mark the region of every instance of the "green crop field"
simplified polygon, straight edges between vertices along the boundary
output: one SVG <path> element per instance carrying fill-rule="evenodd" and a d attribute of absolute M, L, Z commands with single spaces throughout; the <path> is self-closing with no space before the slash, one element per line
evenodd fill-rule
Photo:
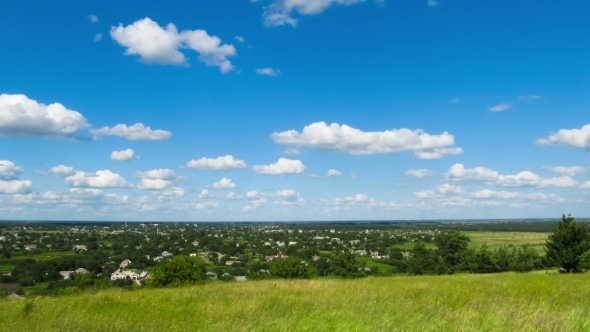
<path fill-rule="evenodd" d="M 68 256 L 72 256 L 77 255 L 73 252 L 68 251 L 64 252 L 53 251 L 51 252 L 45 252 L 37 254 L 32 254 L 25 252 L 13 255 L 10 259 L 0 256 L 0 271 L 9 271 L 13 269 L 17 263 L 24 260 L 28 258 L 32 258 L 38 261 L 48 260 Z"/>
<path fill-rule="evenodd" d="M 4 331 L 116 331 L 135 330 L 158 331 L 586 331 L 590 330 L 590 291 L 588 275 L 570 275 L 548 274 L 542 273 L 529 274 L 458 275 L 446 276 L 370 278 L 358 280 L 272 280 L 256 282 L 232 283 L 215 282 L 199 286 L 175 289 L 143 289 L 135 291 L 109 290 L 54 298 L 20 301 L 0 300 L 0 320 Z"/>
<path fill-rule="evenodd" d="M 540 253 L 544 253 L 544 245 L 550 233 L 522 232 L 473 232 L 469 231 L 463 233 L 470 238 L 470 246 L 474 248 L 479 248 L 482 244 L 486 243 L 490 249 L 496 249 L 503 245 L 512 245 L 516 246 L 526 244 L 528 244 Z"/>

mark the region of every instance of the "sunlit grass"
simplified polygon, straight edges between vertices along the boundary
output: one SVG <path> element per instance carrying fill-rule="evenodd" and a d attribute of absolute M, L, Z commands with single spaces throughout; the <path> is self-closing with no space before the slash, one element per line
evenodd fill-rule
<path fill-rule="evenodd" d="M 588 275 L 524 274 L 508 274 L 372 278 L 357 280 L 301 280 L 293 281 L 275 280 L 239 283 L 214 283 L 188 288 L 132 291 L 112 290 L 55 298 L 39 299 L 25 318 L 23 301 L 0 301 L 0 329 L 8 331 L 113 331 L 136 330 L 159 331 L 410 331 L 582 331 L 590 329 L 590 291 Z"/>

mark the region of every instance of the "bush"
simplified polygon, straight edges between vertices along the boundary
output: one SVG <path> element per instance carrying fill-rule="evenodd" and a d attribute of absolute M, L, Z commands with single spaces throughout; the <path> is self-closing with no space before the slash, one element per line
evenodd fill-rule
<path fill-rule="evenodd" d="M 191 285 L 200 283 L 204 281 L 205 271 L 204 267 L 199 265 L 198 261 L 185 256 L 177 256 L 157 266 L 153 271 L 152 276 L 147 284 L 156 287 L 177 287 L 187 285 Z"/>
<path fill-rule="evenodd" d="M 270 265 L 270 271 L 271 275 L 276 277 L 290 279 L 308 279 L 316 275 L 316 269 L 311 265 L 307 263 L 303 263 L 299 258 L 295 257 L 289 257 L 287 258 L 274 260 Z"/>

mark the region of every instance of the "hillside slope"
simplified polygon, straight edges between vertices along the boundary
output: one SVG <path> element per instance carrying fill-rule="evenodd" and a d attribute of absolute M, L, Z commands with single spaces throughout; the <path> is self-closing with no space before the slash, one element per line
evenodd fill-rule
<path fill-rule="evenodd" d="M 0 331 L 266 331 L 500 331 L 579 331 L 590 330 L 590 279 L 589 275 L 508 274 L 489 275 L 460 275 L 452 276 L 372 278 L 360 280 L 324 280 L 290 281 L 277 280 L 239 283 L 214 283 L 195 287 L 175 289 L 144 289 L 136 291 L 113 290 L 37 300 L 28 314 L 24 310 L 25 302 L 0 300 Z"/>

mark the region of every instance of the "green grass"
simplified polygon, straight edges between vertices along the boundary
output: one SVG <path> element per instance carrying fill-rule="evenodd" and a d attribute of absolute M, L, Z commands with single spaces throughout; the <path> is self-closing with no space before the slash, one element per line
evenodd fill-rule
<path fill-rule="evenodd" d="M 323 280 L 291 281 L 275 280 L 239 283 L 211 283 L 201 286 L 177 289 L 144 289 L 136 291 L 110 290 L 56 298 L 38 299 L 26 316 L 23 301 L 0 300 L 0 320 L 4 331 L 116 331 L 135 330 L 158 331 L 580 331 L 590 331 L 590 289 L 587 275 L 529 274 L 510 274 L 372 278 L 357 280 Z"/>
<path fill-rule="evenodd" d="M 75 254 L 69 251 L 66 252 L 52 251 L 45 252 L 36 254 L 31 254 L 27 252 L 18 253 L 14 253 L 11 258 L 7 258 L 0 256 L 0 271 L 9 271 L 13 270 L 17 263 L 24 260 L 28 258 L 32 258 L 37 261 L 41 261 L 53 259 L 61 257 L 70 256 L 74 256 Z"/>
<path fill-rule="evenodd" d="M 517 246 L 525 244 L 529 245 L 540 253 L 544 253 L 543 246 L 550 233 L 513 232 L 464 232 L 470 239 L 470 246 L 474 248 L 480 248 L 482 244 L 486 243 L 490 249 L 496 249 L 503 245 L 512 245 Z"/>
<path fill-rule="evenodd" d="M 397 248 L 405 250 L 412 250 L 414 247 L 416 243 L 414 242 L 407 242 L 403 243 L 397 244 L 392 245 L 392 248 Z M 427 249 L 436 249 L 436 246 L 432 243 L 424 243 Z"/>

